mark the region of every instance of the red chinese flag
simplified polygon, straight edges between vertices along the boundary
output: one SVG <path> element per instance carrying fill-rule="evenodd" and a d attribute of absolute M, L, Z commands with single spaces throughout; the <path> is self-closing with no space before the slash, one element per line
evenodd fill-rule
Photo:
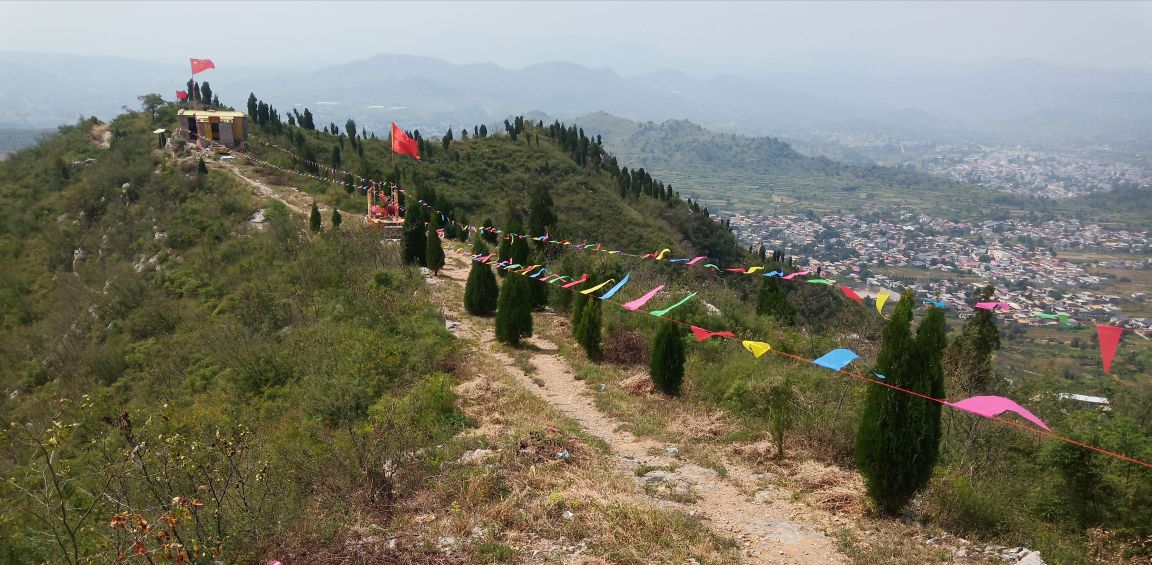
<path fill-rule="evenodd" d="M 177 92 L 176 90 L 176 98 L 181 101 L 183 101 L 187 100 L 188 96 L 187 92 L 186 92 L 182 90 L 178 90 Z"/>
<path fill-rule="evenodd" d="M 1104 370 L 1109 374 L 1111 364 L 1114 357 L 1122 334 L 1124 330 L 1123 328 L 1104 325 L 1097 325 L 1098 340 L 1100 345 Z"/>
<path fill-rule="evenodd" d="M 207 70 L 215 68 L 213 61 L 209 59 L 198 59 L 192 58 L 190 60 L 192 73 L 193 75 Z"/>
<path fill-rule="evenodd" d="M 410 137 L 393 122 L 391 128 L 392 148 L 393 152 L 410 156 L 417 160 L 421 160 L 418 153 L 418 142 Z"/>

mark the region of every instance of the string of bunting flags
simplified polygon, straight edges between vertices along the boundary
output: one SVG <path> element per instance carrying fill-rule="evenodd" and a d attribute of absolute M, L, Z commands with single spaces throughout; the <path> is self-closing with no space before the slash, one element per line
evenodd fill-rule
<path fill-rule="evenodd" d="M 814 274 L 806 269 L 786 274 L 782 269 L 769 271 L 763 266 L 725 268 L 714 263 L 706 262 L 708 257 L 702 256 L 679 258 L 669 257 L 671 251 L 668 247 L 656 252 L 642 254 L 608 249 L 598 242 L 594 243 L 552 239 L 549 234 L 532 235 L 506 232 L 496 227 L 482 227 L 457 222 L 445 212 L 435 208 L 425 201 L 417 199 L 417 203 L 440 217 L 443 223 L 452 223 L 459 229 L 472 233 L 488 232 L 504 238 L 515 238 L 528 239 L 542 243 L 568 247 L 580 251 L 590 251 L 686 266 L 698 266 L 719 274 L 732 274 L 753 275 L 763 271 L 762 277 L 835 287 L 844 296 L 862 306 L 864 301 L 851 287 L 836 284 L 835 280 L 820 278 L 799 278 Z M 377 190 L 385 187 L 400 193 L 408 194 L 405 190 L 385 181 L 378 181 L 300 158 L 288 149 L 261 140 L 257 141 L 300 160 L 343 177 L 339 178 L 295 171 L 246 155 L 248 159 L 269 167 L 316 180 L 345 185 L 344 177 L 350 176 L 358 182 L 360 190 Z M 1097 324 L 1097 329 L 1104 372 L 1108 375 L 1125 328 L 1101 324 Z M 974 308 L 994 312 L 1006 312 L 1011 310 L 1011 305 L 1003 302 L 978 302 Z M 1039 319 L 1057 319 L 1067 327 L 1072 321 L 1068 314 L 1037 312 L 1032 314 Z M 876 297 L 875 307 L 881 315 L 890 293 L 881 290 Z M 945 301 L 922 297 L 920 302 L 945 309 L 949 306 Z"/>
<path fill-rule="evenodd" d="M 885 377 L 868 368 L 870 376 L 844 369 L 860 357 L 849 349 L 836 349 L 815 360 L 773 349 L 768 342 L 741 339 L 730 331 L 712 331 L 663 316 L 697 296 L 694 291 L 666 308 L 648 313 L 689 329 L 698 342 L 716 337 L 740 342 L 742 347 L 758 358 L 770 352 L 780 356 L 822 367 L 864 381 L 974 414 L 1053 439 L 1094 451 L 1110 457 L 1150 468 L 1151 463 L 1058 435 L 1031 412 L 1011 399 L 997 396 L 976 396 L 955 402 L 933 397 L 884 382 Z M 624 303 L 611 300 L 630 280 L 630 273 L 617 282 L 611 279 L 588 289 L 575 288 L 588 281 L 589 275 L 585 273 L 579 279 L 556 273 L 540 265 L 524 266 L 503 261 L 495 264 L 497 268 L 515 271 L 543 284 L 565 283 L 561 288 L 590 296 L 633 312 L 637 311 L 665 289 L 665 285 L 660 285 L 634 300 Z M 584 250 L 602 251 L 609 254 L 665 261 L 671 264 L 698 265 L 708 257 L 664 259 L 670 249 L 641 255 L 603 249 L 600 243 L 574 245 L 569 240 L 554 243 Z M 1097 325 L 1106 372 L 1108 371 L 1124 328 Z M 766 267 L 723 269 L 716 265 L 705 262 L 704 267 L 720 272 L 754 274 Z M 245 155 L 248 159 L 279 170 L 320 180 L 330 180 L 314 175 L 301 173 Z M 472 261 L 491 264 L 496 255 L 477 256 L 453 246 L 454 253 L 469 256 Z M 507 237 L 517 237 L 549 242 L 548 234 L 533 237 L 510 233 L 491 227 L 488 231 Z M 780 270 L 762 274 L 788 280 L 810 274 L 807 270 L 786 274 Z M 978 303 L 977 307 L 991 311 L 1006 310 L 1011 307 L 1003 303 Z M 1032 423 L 1035 427 L 1001 417 L 1006 412 L 1013 412 Z M 384 183 L 353 175 L 357 180 L 366 181 L 360 188 L 366 190 Z M 884 291 L 877 296 L 876 307 L 880 312 L 890 295 Z M 593 293 L 613 282 L 617 284 L 600 296 Z M 422 206 L 432 209 L 446 219 L 446 214 L 419 200 Z M 464 225 L 464 229 L 478 233 L 485 228 Z M 1035 315 L 1050 315 L 1066 319 L 1068 315 L 1039 313 Z M 833 281 L 818 279 L 818 284 L 833 285 Z M 947 307 L 943 302 L 926 300 L 939 307 Z M 392 188 L 402 193 L 407 192 L 391 184 Z M 800 279 L 808 283 L 812 279 Z"/>
<path fill-rule="evenodd" d="M 740 338 L 730 331 L 713 331 L 665 316 L 670 312 L 694 298 L 698 294 L 693 292 L 663 309 L 651 310 L 648 314 L 688 328 L 698 343 L 714 338 L 737 341 L 757 359 L 770 352 L 783 357 L 817 366 L 864 381 L 885 387 L 1032 432 L 1056 440 L 1075 445 L 1124 461 L 1152 469 L 1151 463 L 1058 435 L 1032 412 L 1009 398 L 997 396 L 975 396 L 954 402 L 930 396 L 885 382 L 885 377 L 864 365 L 857 354 L 849 349 L 835 349 L 816 359 L 811 359 L 773 349 L 768 342 Z M 542 284 L 564 283 L 561 288 L 586 295 L 617 306 L 626 311 L 637 312 L 665 289 L 665 285 L 660 285 L 628 303 L 610 300 L 629 280 L 630 273 L 619 281 L 609 279 L 586 289 L 576 288 L 589 280 L 589 275 L 585 273 L 578 278 L 553 272 L 541 265 L 522 265 L 503 261 L 495 262 L 495 254 L 476 255 L 453 245 L 453 252 L 467 257 L 472 261 L 523 275 Z M 1032 423 L 1035 427 L 1001 417 L 1005 412 L 1012 412 Z M 845 369 L 855 361 L 868 368 L 869 375 Z M 594 294 L 612 282 L 617 282 L 609 291 L 601 295 Z"/>

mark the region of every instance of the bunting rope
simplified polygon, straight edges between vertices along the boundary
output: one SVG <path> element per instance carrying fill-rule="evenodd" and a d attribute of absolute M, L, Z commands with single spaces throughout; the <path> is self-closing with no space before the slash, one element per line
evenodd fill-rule
<path fill-rule="evenodd" d="M 552 239 L 547 233 L 535 236 L 507 232 L 496 227 L 479 227 L 458 222 L 447 213 L 418 198 L 419 204 L 441 218 L 442 222 L 452 224 L 468 233 L 494 233 L 505 239 L 516 238 L 529 239 L 543 243 L 567 246 L 577 250 L 587 250 L 643 260 L 651 259 L 668 263 L 695 266 L 708 257 L 699 256 L 692 259 L 684 258 L 663 259 L 671 250 L 666 248 L 660 251 L 641 255 L 617 250 L 602 249 L 602 243 L 588 243 L 574 244 L 570 241 Z M 359 186 L 361 190 L 367 191 L 388 189 L 396 194 L 408 194 L 405 190 L 392 183 L 362 177 L 346 171 L 325 166 L 310 160 L 301 159 L 285 148 L 259 140 L 263 144 L 274 148 L 292 157 L 337 174 L 341 174 L 368 182 Z M 1102 360 L 1105 374 L 1109 374 L 1112 362 L 1123 328 L 1098 324 L 1096 328 L 1100 339 Z M 245 154 L 246 158 L 275 169 L 317 180 L 348 186 L 346 180 L 309 173 L 303 173 L 282 167 Z M 820 284 L 836 288 L 848 298 L 864 307 L 863 300 L 848 286 L 837 286 L 833 280 L 818 278 L 807 278 L 798 281 L 809 284 Z M 762 266 L 723 268 L 711 263 L 703 263 L 701 267 L 711 269 L 716 273 L 754 274 L 767 268 Z M 804 270 L 787 274 L 783 271 L 775 270 L 763 273 L 762 277 L 793 281 L 811 272 Z M 1010 305 L 1002 302 L 980 302 L 974 308 L 988 310 L 993 312 L 1010 310 Z M 1050 314 L 1036 311 L 1033 316 L 1043 319 L 1059 319 L 1062 325 L 1069 326 L 1070 317 L 1066 314 Z M 883 317 L 883 306 L 889 296 L 888 292 L 882 292 L 877 295 L 876 309 Z M 941 308 L 947 308 L 947 302 L 921 297 L 922 302 Z M 209 140 L 209 146 L 220 145 Z M 400 212 L 405 212 L 404 207 L 399 207 Z"/>
<path fill-rule="evenodd" d="M 1016 427 L 1052 439 L 1094 451 L 1115 459 L 1135 464 L 1152 469 L 1152 463 L 1059 435 L 1047 429 L 1041 429 L 999 416 L 989 416 L 960 407 L 955 403 L 891 384 L 875 378 L 841 368 L 831 370 L 862 381 L 878 385 L 969 413 L 975 413 L 991 420 Z M 729 332 L 715 332 L 703 329 L 713 337 L 736 341 L 755 353 L 754 349 L 747 344 L 762 344 L 766 346 L 766 342 L 754 342 L 742 339 Z M 770 352 L 782 357 L 810 364 L 815 364 L 815 360 L 769 348 L 756 355 L 757 358 L 765 352 Z M 688 323 L 660 315 L 661 319 L 687 328 L 695 334 L 700 335 L 692 328 L 701 329 Z M 487 265 L 487 261 L 480 261 L 481 257 L 452 246 L 453 251 L 458 254 L 470 256 L 472 261 Z M 636 309 L 612 300 L 605 300 L 591 293 L 590 296 L 614 305 L 626 311 L 636 311 Z M 584 292 L 570 284 L 562 287 L 573 292 Z M 648 294 L 653 296 L 664 287 L 662 285 Z M 686 298 L 666 310 L 671 310 L 688 299 Z M 497 268 L 512 269 L 511 265 L 502 266 L 497 263 Z M 587 281 L 586 273 L 580 281 Z M 656 312 L 648 312 L 649 315 L 657 316 Z M 539 279 L 528 277 L 539 282 L 544 282 Z M 557 279 L 562 278 L 571 278 L 557 275 Z M 491 260 L 492 255 L 483 258 Z"/>
<path fill-rule="evenodd" d="M 1093 451 L 1112 458 L 1152 469 L 1152 463 L 1059 435 L 1050 430 L 1037 428 L 994 415 L 989 415 L 959 407 L 954 403 L 897 386 L 872 377 L 839 368 L 834 371 L 862 381 L 886 387 L 890 389 L 964 411 L 977 414 L 991 420 L 1029 431 L 1038 435 Z M 666 249 L 659 252 L 642 255 L 627 253 L 617 250 L 602 250 L 600 243 L 574 245 L 569 241 L 552 241 L 547 234 L 534 237 L 520 234 L 510 233 L 491 227 L 487 231 L 503 235 L 506 238 L 516 237 L 562 245 L 568 245 L 581 249 L 605 252 L 609 254 L 640 258 L 644 260 L 651 258 L 664 261 L 663 256 L 671 251 Z M 767 351 L 783 357 L 813 365 L 815 360 L 773 349 L 765 342 L 742 340 L 730 332 L 720 332 L 709 332 L 709 336 L 738 341 L 758 358 Z M 394 184 L 377 181 L 328 167 L 331 171 L 338 173 L 342 172 L 366 183 L 359 186 L 363 191 L 376 187 L 387 186 L 401 193 L 407 192 Z M 244 152 L 245 158 L 278 170 L 320 180 L 346 185 L 344 181 L 307 174 L 303 174 L 253 157 Z M 638 300 L 628 304 L 623 304 L 591 294 L 590 296 L 615 305 L 627 311 L 636 311 L 645 302 L 663 289 L 663 284 L 643 297 L 644 302 Z M 682 321 L 663 317 L 667 312 L 691 299 L 697 293 L 693 293 L 672 306 L 661 311 L 648 313 L 691 330 L 694 326 Z M 574 280 L 570 277 L 553 273 L 541 278 L 535 278 L 548 270 L 542 269 L 529 278 L 548 285 L 559 280 Z M 481 232 L 484 228 L 460 224 L 443 213 L 419 199 L 421 205 L 438 213 L 443 218 L 470 232 Z M 731 272 L 751 274 L 766 267 L 760 266 L 748 268 L 721 269 L 712 263 L 704 265 L 716 272 Z M 782 272 L 774 271 L 763 275 L 764 277 L 775 276 L 785 280 L 791 280 L 795 277 L 810 274 L 806 271 L 798 272 L 786 275 Z M 692 259 L 668 259 L 667 263 L 682 263 L 686 265 L 694 265 L 707 257 L 697 257 Z M 562 288 L 575 292 L 584 292 L 574 288 L 588 279 L 586 274 L 576 282 L 563 285 Z M 479 262 L 479 258 L 453 245 L 452 250 L 458 254 L 471 255 L 471 260 Z M 822 279 L 804 281 L 815 282 L 832 286 L 835 282 Z M 623 286 L 623 280 L 611 289 L 612 295 Z M 261 141 L 295 157 L 291 152 L 277 146 Z M 940 306 L 944 303 L 922 298 L 935 306 Z M 481 264 L 488 264 L 493 255 L 489 254 Z M 525 275 L 529 271 L 536 269 L 540 265 L 534 265 L 524 271 Z M 504 265 L 505 270 L 522 266 L 520 265 Z M 209 147 L 222 145 L 209 140 Z M 629 308 L 630 304 L 640 302 L 635 307 Z M 323 166 L 311 161 L 307 161 L 318 166 Z M 596 288 L 605 287 L 606 282 Z M 884 377 L 872 371 L 875 376 Z M 1123 328 L 1111 328 L 1119 331 Z M 996 307 L 987 308 L 994 311 Z M 1096 326 L 1108 328 L 1112 326 Z"/>

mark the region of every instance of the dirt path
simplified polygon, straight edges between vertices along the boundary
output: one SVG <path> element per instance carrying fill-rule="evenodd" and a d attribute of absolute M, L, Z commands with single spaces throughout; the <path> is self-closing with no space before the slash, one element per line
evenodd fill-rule
<path fill-rule="evenodd" d="M 104 123 L 93 125 L 90 134 L 92 139 L 97 145 L 103 149 L 109 149 L 112 135 L 109 124 Z"/>
<path fill-rule="evenodd" d="M 612 463 L 621 472 L 632 478 L 640 466 L 661 467 L 675 471 L 654 475 L 660 479 L 636 478 L 653 486 L 687 488 L 686 502 L 675 502 L 654 498 L 645 498 L 637 502 L 676 508 L 709 521 L 715 530 L 740 542 L 746 563 L 802 564 L 807 565 L 848 563 L 847 559 L 837 551 L 835 542 L 819 530 L 820 526 L 832 523 L 832 515 L 792 502 L 791 493 L 758 480 L 753 471 L 739 464 L 728 463 L 726 476 L 722 477 L 714 470 L 700 466 L 668 454 L 666 446 L 651 440 L 639 438 L 621 429 L 621 422 L 604 414 L 596 407 L 590 390 L 576 378 L 571 365 L 558 351 L 557 345 L 541 338 L 531 338 L 530 361 L 535 370 L 529 375 L 518 368 L 517 362 L 496 343 L 491 321 L 465 314 L 457 298 L 444 299 L 460 295 L 432 290 L 448 319 L 459 323 L 458 333 L 474 341 L 501 362 L 520 384 L 578 423 L 587 433 L 602 440 L 610 447 Z M 244 175 L 235 165 L 224 164 L 225 168 L 266 197 L 278 199 L 295 212 L 306 214 L 311 201 L 299 202 L 307 195 L 282 187 L 273 187 Z M 447 284 L 464 285 L 470 266 L 466 259 L 450 254 L 439 278 L 431 279 L 433 285 Z M 755 495 L 748 495 L 741 487 L 756 487 Z"/>
<path fill-rule="evenodd" d="M 291 210 L 302 215 L 306 215 L 310 212 L 311 198 L 305 193 L 291 187 L 272 187 L 243 173 L 238 166 L 221 161 L 220 165 L 225 168 L 235 176 L 247 184 L 263 197 L 276 199 L 280 201 Z M 318 204 L 319 210 L 323 213 L 328 210 Z"/>
<path fill-rule="evenodd" d="M 526 375 L 495 341 L 491 321 L 466 315 L 453 299 L 440 305 L 449 317 L 459 323 L 461 332 L 502 362 L 523 387 L 539 396 L 577 422 L 586 432 L 603 440 L 612 449 L 612 461 L 620 472 L 635 477 L 635 470 L 642 465 L 675 469 L 673 473 L 655 473 L 653 477 L 636 479 L 655 486 L 678 485 L 696 499 L 692 502 L 672 502 L 661 500 L 655 504 L 675 507 L 708 520 L 714 529 L 735 539 L 742 544 L 743 554 L 749 563 L 824 564 L 848 562 L 837 550 L 835 541 L 822 533 L 816 525 L 831 523 L 831 515 L 792 502 L 791 493 L 760 483 L 752 470 L 740 465 L 726 464 L 727 476 L 667 454 L 666 446 L 621 430 L 621 423 L 600 411 L 595 405 L 591 391 L 575 375 L 570 363 L 558 353 L 556 344 L 535 337 L 528 341 L 536 350 L 526 348 L 531 354 L 530 363 L 535 369 L 531 375 Z M 464 258 L 450 255 L 437 283 L 464 285 L 469 266 Z M 756 495 L 750 496 L 740 488 L 757 485 Z"/>

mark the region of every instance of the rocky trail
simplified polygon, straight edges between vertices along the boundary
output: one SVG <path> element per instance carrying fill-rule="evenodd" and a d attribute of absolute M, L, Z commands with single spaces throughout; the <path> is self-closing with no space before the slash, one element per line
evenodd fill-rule
<path fill-rule="evenodd" d="M 678 457 L 676 449 L 620 429 L 621 423 L 595 407 L 594 392 L 576 378 L 572 366 L 558 351 L 557 345 L 541 338 L 528 339 L 529 362 L 534 369 L 530 375 L 518 368 L 517 362 L 496 343 L 491 321 L 464 314 L 458 300 L 442 300 L 441 307 L 457 334 L 472 341 L 502 362 L 518 383 L 578 423 L 585 432 L 603 441 L 611 448 L 613 466 L 621 473 L 634 478 L 646 488 L 674 493 L 680 503 L 649 496 L 642 503 L 674 507 L 703 519 L 717 532 L 737 540 L 748 563 L 826 564 L 848 562 L 837 550 L 835 541 L 822 532 L 821 528 L 832 523 L 832 515 L 794 502 L 790 493 L 767 483 L 752 470 L 738 464 L 726 464 L 726 476 Z M 433 284 L 464 284 L 470 267 L 462 258 L 451 256 L 439 278 L 430 279 Z M 438 300 L 459 294 L 434 291 Z M 636 469 L 651 469 L 637 477 Z"/>

